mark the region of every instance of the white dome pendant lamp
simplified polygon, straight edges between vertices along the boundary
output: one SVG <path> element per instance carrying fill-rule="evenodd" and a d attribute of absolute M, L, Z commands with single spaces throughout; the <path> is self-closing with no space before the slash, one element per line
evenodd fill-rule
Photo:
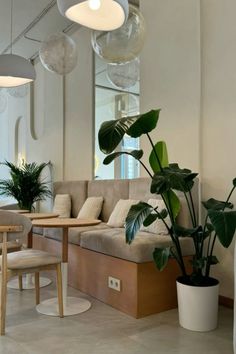
<path fill-rule="evenodd" d="M 35 80 L 36 76 L 35 70 L 32 64 L 26 59 L 18 55 L 12 54 L 12 26 L 13 4 L 13 0 L 11 0 L 11 54 L 4 54 L 0 55 L 0 87 L 5 87 L 7 88 L 20 86 L 28 83 Z"/>
<path fill-rule="evenodd" d="M 128 0 L 57 0 L 58 7 L 61 14 L 66 17 L 75 22 L 92 29 L 96 30 L 107 31 L 111 31 L 117 29 L 123 25 L 126 21 L 129 13 L 129 9 Z"/>

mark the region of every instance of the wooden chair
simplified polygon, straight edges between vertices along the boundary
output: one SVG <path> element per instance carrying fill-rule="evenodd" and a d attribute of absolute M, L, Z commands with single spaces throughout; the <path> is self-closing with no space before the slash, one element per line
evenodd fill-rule
<path fill-rule="evenodd" d="M 12 220 L 12 213 L 8 212 L 4 212 L 5 216 L 4 222 L 3 220 L 1 211 L 0 226 L 0 235 L 2 235 L 2 255 L 0 258 L 0 285 L 1 283 L 0 292 L 0 335 L 5 335 L 5 329 L 6 308 L 7 290 L 7 283 L 10 278 L 16 276 L 20 277 L 24 274 L 35 273 L 36 304 L 40 304 L 40 297 L 39 274 L 40 271 L 51 270 L 56 270 L 57 274 L 58 301 L 60 317 L 63 317 L 63 303 L 62 288 L 61 265 L 61 259 L 58 257 L 45 252 L 31 249 L 24 250 L 12 253 L 8 253 L 7 244 L 9 239 L 17 238 L 21 237 L 30 230 L 32 225 L 28 218 L 21 215 L 15 215 Z M 10 220 L 14 222 L 9 222 Z"/>

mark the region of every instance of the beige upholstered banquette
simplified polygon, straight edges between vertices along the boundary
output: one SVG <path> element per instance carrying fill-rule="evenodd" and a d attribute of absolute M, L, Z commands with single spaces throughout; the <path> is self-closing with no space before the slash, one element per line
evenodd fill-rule
<path fill-rule="evenodd" d="M 171 238 L 167 235 L 159 235 L 140 231 L 132 245 L 126 245 L 124 228 L 111 228 L 106 224 L 117 202 L 121 199 L 133 199 L 145 201 L 159 197 L 150 193 L 150 179 L 142 178 L 131 180 L 107 180 L 60 182 L 54 183 L 54 194 L 70 194 L 72 202 L 72 209 L 71 216 L 76 218 L 87 197 L 102 196 L 104 201 L 100 217 L 102 224 L 95 226 L 69 229 L 69 260 L 71 272 L 69 279 L 71 285 L 96 297 L 136 317 L 140 317 L 147 314 L 174 307 L 176 303 L 175 290 L 175 278 L 180 272 L 174 263 L 169 271 L 171 275 L 171 284 L 169 290 L 175 293 L 170 301 L 160 309 L 155 307 L 151 309 L 146 305 L 145 309 L 140 309 L 141 283 L 139 276 L 147 271 L 149 279 L 152 273 L 154 278 L 149 281 L 154 282 L 155 277 L 166 276 L 164 271 L 161 275 L 153 266 L 152 257 L 154 248 L 171 245 Z M 34 228 L 35 247 L 47 250 L 59 250 L 59 243 L 62 237 L 61 229 L 46 229 Z M 115 293 L 107 288 L 108 275 L 114 276 L 122 281 L 122 294 Z M 128 296 L 130 286 L 136 288 L 135 297 L 137 303 L 131 311 L 124 304 Z M 189 226 L 189 217 L 186 211 L 186 204 L 181 194 L 182 207 L 179 217 L 179 223 L 184 226 Z M 191 238 L 181 238 L 182 253 L 187 256 L 192 254 L 193 247 Z M 198 190 L 197 185 L 193 191 L 193 196 L 196 210 L 198 210 Z M 91 273 L 96 274 L 96 278 L 94 287 L 87 283 L 85 279 L 94 277 Z M 129 268 L 131 268 L 131 274 L 127 273 Z M 157 296 L 155 290 L 152 297 Z M 98 263 L 91 266 L 91 262 Z M 169 277 L 166 284 L 170 284 Z M 152 302 L 144 297 L 145 301 Z M 127 281 L 127 290 L 125 286 Z"/>

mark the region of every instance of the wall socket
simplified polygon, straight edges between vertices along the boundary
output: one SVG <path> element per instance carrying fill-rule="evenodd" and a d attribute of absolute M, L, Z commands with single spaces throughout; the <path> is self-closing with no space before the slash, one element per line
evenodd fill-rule
<path fill-rule="evenodd" d="M 117 279 L 113 277 L 109 276 L 108 279 L 108 287 L 119 292 L 121 291 L 121 280 Z"/>

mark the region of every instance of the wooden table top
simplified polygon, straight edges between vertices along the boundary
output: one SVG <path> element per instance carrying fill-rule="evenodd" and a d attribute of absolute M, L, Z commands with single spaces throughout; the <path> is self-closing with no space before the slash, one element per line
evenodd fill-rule
<path fill-rule="evenodd" d="M 59 215 L 60 214 L 52 213 L 27 213 L 25 214 L 21 214 L 24 215 L 26 217 L 27 217 L 31 220 L 48 219 L 54 218 L 54 219 L 58 217 Z"/>
<path fill-rule="evenodd" d="M 101 220 L 95 220 L 71 218 L 53 218 L 53 219 L 33 220 L 32 222 L 33 226 L 44 227 L 59 227 L 63 228 L 72 227 L 80 227 L 97 225 L 101 223 Z"/>

